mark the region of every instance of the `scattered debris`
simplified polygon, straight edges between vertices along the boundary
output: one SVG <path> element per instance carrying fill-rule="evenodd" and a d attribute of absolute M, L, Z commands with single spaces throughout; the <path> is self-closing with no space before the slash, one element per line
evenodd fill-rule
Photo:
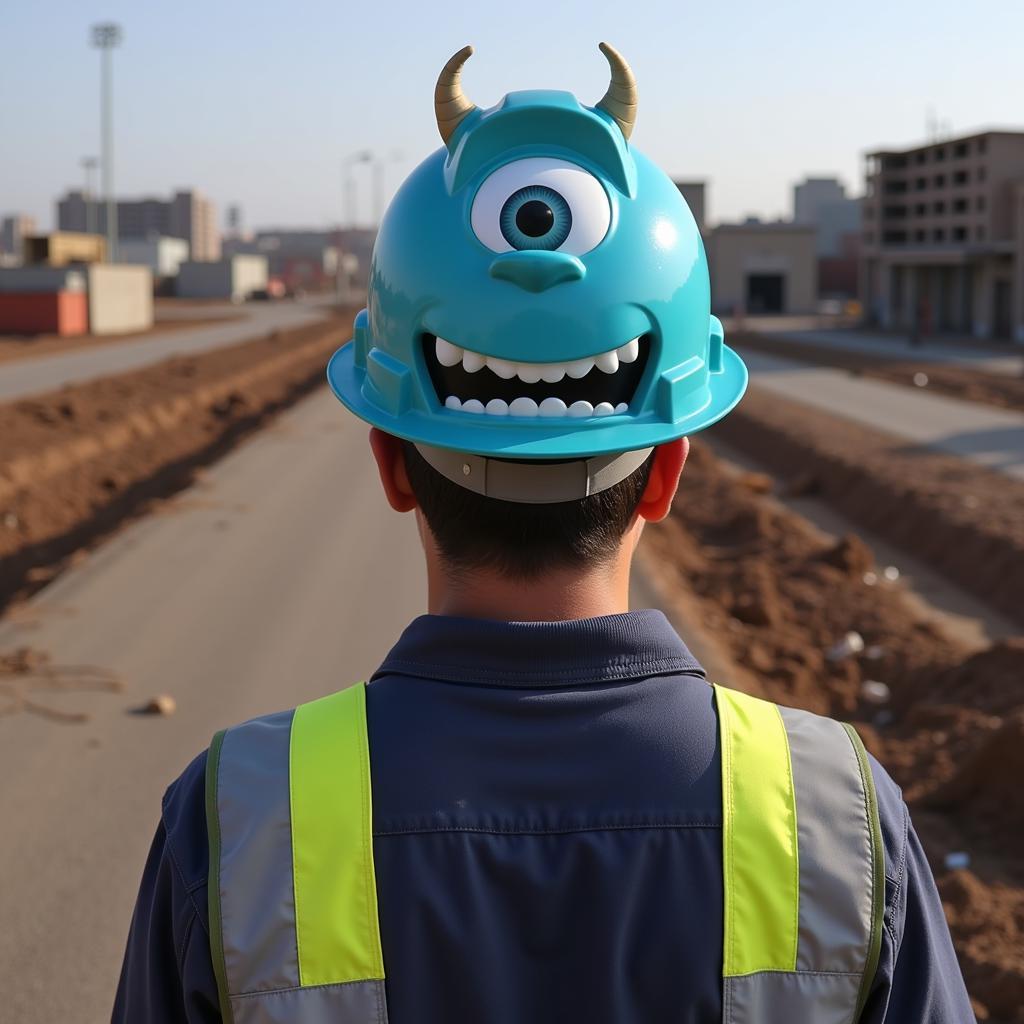
<path fill-rule="evenodd" d="M 868 679 L 861 684 L 861 694 L 864 700 L 873 704 L 884 704 L 888 703 L 891 697 L 891 692 L 889 686 L 883 682 Z"/>
<path fill-rule="evenodd" d="M 944 865 L 947 870 L 962 870 L 967 869 L 970 865 L 970 855 L 965 851 L 952 851 L 947 854 L 944 859 Z"/>
<path fill-rule="evenodd" d="M 916 387 L 922 388 L 927 386 L 929 382 L 929 378 L 927 374 L 919 371 L 913 374 L 913 382 Z"/>
<path fill-rule="evenodd" d="M 18 528 L 19 524 L 19 518 L 14 512 L 10 511 L 4 514 L 3 523 L 6 528 L 10 530 L 14 530 Z"/>
<path fill-rule="evenodd" d="M 864 572 L 862 579 L 864 584 L 868 586 L 875 586 L 878 581 L 878 575 L 873 571 Z"/>
<path fill-rule="evenodd" d="M 886 580 L 890 582 L 894 582 L 900 578 L 900 570 L 895 566 L 889 565 L 883 571 L 883 575 Z"/>
<path fill-rule="evenodd" d="M 859 632 L 850 631 L 826 652 L 826 658 L 830 661 L 840 661 L 853 655 L 861 653 L 865 646 L 863 638 Z"/>
<path fill-rule="evenodd" d="M 172 696 L 165 694 L 161 694 L 152 698 L 138 708 L 137 713 L 142 714 L 164 716 L 171 716 L 176 712 L 177 708 L 176 700 Z"/>
<path fill-rule="evenodd" d="M 875 644 L 865 648 L 863 655 L 866 660 L 877 661 L 885 657 L 886 649 L 881 645 Z"/>

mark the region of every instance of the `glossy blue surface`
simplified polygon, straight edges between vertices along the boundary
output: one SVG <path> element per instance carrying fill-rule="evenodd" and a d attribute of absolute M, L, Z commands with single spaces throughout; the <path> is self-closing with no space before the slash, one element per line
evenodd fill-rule
<path fill-rule="evenodd" d="M 354 339 L 335 354 L 328 368 L 329 383 L 340 400 L 361 418 L 393 434 L 432 445 L 483 454 L 536 458 L 557 458 L 638 449 L 702 430 L 726 414 L 744 394 L 748 375 L 739 357 L 723 345 L 721 324 L 711 314 L 707 262 L 697 226 L 677 188 L 664 172 L 626 142 L 614 121 L 602 111 L 581 106 L 571 94 L 533 91 L 510 94 L 493 109 L 474 112 L 460 125 L 449 145 L 428 156 L 402 185 L 386 213 L 372 255 L 368 307 L 356 319 Z M 437 335 L 462 348 L 512 361 L 557 362 L 603 353 L 645 334 L 651 351 L 628 413 L 604 417 L 551 419 L 479 415 L 446 409 L 436 396 L 423 353 L 423 334 Z M 534 156 L 569 161 L 593 175 L 604 189 L 611 213 L 604 239 L 581 255 L 531 249 L 501 255 L 479 241 L 469 221 L 475 195 L 483 181 L 500 166 Z"/>

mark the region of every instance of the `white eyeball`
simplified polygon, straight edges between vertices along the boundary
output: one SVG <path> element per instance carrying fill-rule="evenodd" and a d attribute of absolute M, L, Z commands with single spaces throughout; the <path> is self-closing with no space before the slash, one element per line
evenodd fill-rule
<path fill-rule="evenodd" d="M 501 166 L 485 179 L 474 198 L 471 213 L 471 225 L 478 239 L 492 251 L 501 252 L 523 249 L 557 250 L 579 256 L 591 250 L 601 242 L 607 233 L 611 218 L 610 201 L 602 185 L 594 175 L 575 164 L 552 158 L 527 158 Z"/>

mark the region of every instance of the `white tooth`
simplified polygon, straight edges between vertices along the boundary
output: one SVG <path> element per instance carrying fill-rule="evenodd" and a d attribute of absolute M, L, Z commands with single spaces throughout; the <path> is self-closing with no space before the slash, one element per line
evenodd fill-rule
<path fill-rule="evenodd" d="M 437 337 L 435 349 L 437 360 L 445 367 L 452 367 L 458 364 L 462 360 L 464 350 L 460 347 L 454 345 L 441 337 Z"/>
<path fill-rule="evenodd" d="M 462 411 L 472 413 L 484 413 L 484 408 L 483 403 L 475 399 L 471 399 L 464 402 L 462 406 Z"/>
<path fill-rule="evenodd" d="M 504 416 L 509 414 L 509 407 L 508 403 L 501 399 L 496 398 L 489 401 L 486 406 L 485 410 L 487 414 L 495 416 Z"/>
<path fill-rule="evenodd" d="M 489 356 L 486 360 L 488 367 L 498 376 L 503 379 L 510 379 L 516 374 L 517 364 L 507 360 Z"/>
<path fill-rule="evenodd" d="M 639 339 L 635 338 L 619 348 L 617 352 L 620 361 L 626 363 L 632 363 L 638 358 L 639 352 Z"/>
<path fill-rule="evenodd" d="M 624 402 L 617 404 L 614 410 L 616 414 L 622 414 L 628 412 L 628 404 Z"/>
<path fill-rule="evenodd" d="M 607 402 L 602 402 L 595 406 L 593 411 L 595 416 L 605 416 L 614 414 L 615 410 L 611 403 Z"/>
<path fill-rule="evenodd" d="M 612 374 L 618 371 L 619 365 L 619 361 L 617 351 L 613 350 L 612 351 L 603 353 L 597 356 L 595 360 L 597 367 L 607 374 Z"/>
<path fill-rule="evenodd" d="M 452 410 L 462 410 L 462 401 L 456 396 L 448 396 L 445 402 L 445 407 Z"/>
<path fill-rule="evenodd" d="M 485 357 L 477 353 L 465 350 L 462 357 L 463 368 L 470 373 L 474 373 L 483 368 L 486 363 Z"/>
<path fill-rule="evenodd" d="M 539 382 L 542 376 L 542 368 L 540 364 L 532 363 L 519 363 L 517 366 L 517 376 L 524 382 L 533 384 Z"/>
<path fill-rule="evenodd" d="M 549 397 L 542 401 L 539 408 L 539 415 L 543 417 L 564 417 L 567 413 L 567 407 L 564 401 L 556 397 Z"/>
<path fill-rule="evenodd" d="M 568 408 L 568 416 L 578 418 L 593 416 L 594 410 L 592 404 L 586 401 L 576 401 Z"/>
<path fill-rule="evenodd" d="M 586 357 L 566 364 L 565 369 L 568 375 L 574 379 L 579 379 L 587 375 L 594 366 L 594 359 L 591 357 Z"/>
<path fill-rule="evenodd" d="M 562 380 L 566 373 L 567 368 L 565 363 L 547 363 L 541 365 L 541 379 L 547 383 L 556 383 Z"/>
<path fill-rule="evenodd" d="M 526 397 L 520 397 L 515 399 L 510 403 L 508 411 L 510 415 L 524 417 L 536 417 L 538 414 L 538 405 L 533 399 Z"/>

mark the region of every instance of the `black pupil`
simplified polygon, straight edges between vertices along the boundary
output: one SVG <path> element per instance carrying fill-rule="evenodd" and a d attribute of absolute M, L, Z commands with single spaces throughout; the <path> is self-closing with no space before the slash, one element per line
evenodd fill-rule
<path fill-rule="evenodd" d="M 545 202 L 538 200 L 530 200 L 522 205 L 516 213 L 515 221 L 518 229 L 525 235 L 532 238 L 540 237 L 546 234 L 552 229 L 554 222 L 554 212 Z"/>

